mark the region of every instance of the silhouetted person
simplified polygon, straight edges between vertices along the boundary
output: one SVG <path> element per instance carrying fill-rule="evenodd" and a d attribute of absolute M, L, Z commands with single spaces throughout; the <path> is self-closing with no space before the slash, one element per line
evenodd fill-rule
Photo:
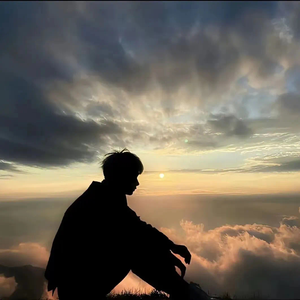
<path fill-rule="evenodd" d="M 5 279 L 6 278 L 14 277 L 17 284 L 15 291 L 7 298 L 10 300 L 31 299 L 29 300 L 40 299 L 42 297 L 44 290 L 45 276 L 44 278 L 45 269 L 28 265 L 14 267 L 10 267 L 2 265 L 0 265 L 0 275 L 4 275 Z"/>
<path fill-rule="evenodd" d="M 190 263 L 191 255 L 187 248 L 183 245 L 176 245 L 162 233 L 150 225 L 140 220 L 136 213 L 127 206 L 126 195 L 132 195 L 139 183 L 137 178 L 143 171 L 143 165 L 138 157 L 126 149 L 119 152 L 108 153 L 102 163 L 103 174 L 105 179 L 101 182 L 93 181 L 89 187 L 77 200 L 72 203 L 65 213 L 57 233 L 54 239 L 48 264 L 46 269 L 45 276 L 48 281 L 48 291 L 58 289 L 59 300 L 74 299 L 88 299 L 103 298 L 118 284 L 126 277 L 130 270 L 158 290 L 166 292 L 173 298 L 183 300 L 188 299 L 188 293 L 189 285 L 183 278 L 186 269 L 184 265 L 172 252 L 180 255 L 184 258 L 186 263 Z M 181 277 L 176 271 L 175 266 L 179 267 L 181 271 Z"/>

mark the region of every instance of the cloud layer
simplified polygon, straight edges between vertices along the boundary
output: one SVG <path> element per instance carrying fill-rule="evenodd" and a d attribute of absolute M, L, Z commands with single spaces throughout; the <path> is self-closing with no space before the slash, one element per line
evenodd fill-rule
<path fill-rule="evenodd" d="M 187 279 L 198 282 L 207 291 L 219 294 L 227 292 L 238 297 L 247 296 L 252 296 L 257 293 L 263 297 L 278 298 L 299 298 L 299 292 L 298 284 L 300 276 L 299 268 L 300 264 L 300 226 L 299 218 L 294 216 L 286 216 L 281 222 L 279 227 L 274 227 L 257 224 L 238 225 L 232 226 L 227 225 L 219 227 L 209 231 L 205 231 L 203 223 L 197 225 L 187 221 L 182 221 L 181 226 L 184 232 L 181 238 L 173 231 L 174 240 L 187 245 L 193 255 L 191 265 L 187 272 Z"/>
<path fill-rule="evenodd" d="M 290 298 L 299 298 L 300 260 L 300 222 L 297 216 L 284 216 L 278 227 L 260 224 L 232 225 L 225 225 L 206 231 L 203 224 L 195 224 L 190 221 L 180 221 L 181 230 L 162 228 L 163 232 L 176 243 L 186 245 L 192 253 L 192 260 L 191 265 L 187 266 L 186 281 L 198 282 L 204 290 L 208 291 L 212 294 L 220 295 L 226 292 L 239 297 L 245 296 L 249 297 L 255 294 L 275 299 Z M 30 264 L 41 267 L 45 267 L 50 253 L 38 244 L 30 243 L 22 243 L 12 249 L 0 249 L 0 263 L 9 266 L 16 266 Z M 131 272 L 112 292 L 118 292 L 126 290 L 150 292 L 153 288 Z M 14 289 L 14 282 L 1 279 L 1 286 L 0 291 L 7 295 L 9 289 Z"/>
<path fill-rule="evenodd" d="M 281 144 L 264 135 L 285 132 L 292 135 L 293 140 L 285 143 L 290 146 L 299 143 L 299 125 L 296 121 L 299 116 L 299 91 L 298 87 L 300 64 L 298 57 L 299 48 L 298 23 L 299 5 L 273 2 L 268 5 L 261 3 L 248 3 L 244 5 L 234 2 L 227 2 L 223 4 L 162 2 L 145 4 L 129 2 L 120 4 L 110 3 L 8 3 L 1 3 L 1 34 L 0 45 L 3 52 L 0 71 L 1 85 L 0 149 L 1 169 L 5 175 L 16 170 L 13 164 L 40 167 L 62 167 L 77 162 L 90 163 L 113 147 L 156 150 L 167 149 L 173 153 L 187 153 L 236 147 L 235 149 L 259 146 L 262 139 L 272 149 Z"/>

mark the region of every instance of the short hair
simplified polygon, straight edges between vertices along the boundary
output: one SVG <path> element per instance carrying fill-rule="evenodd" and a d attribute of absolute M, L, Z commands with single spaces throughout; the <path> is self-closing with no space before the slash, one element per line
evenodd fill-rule
<path fill-rule="evenodd" d="M 129 151 L 129 150 L 125 148 L 120 151 L 115 150 L 112 152 L 105 154 L 105 158 L 101 161 L 101 168 L 103 169 L 103 173 L 105 178 L 117 178 L 120 176 L 128 174 L 134 174 L 138 175 L 142 173 L 144 169 L 143 165 L 139 157 Z"/>

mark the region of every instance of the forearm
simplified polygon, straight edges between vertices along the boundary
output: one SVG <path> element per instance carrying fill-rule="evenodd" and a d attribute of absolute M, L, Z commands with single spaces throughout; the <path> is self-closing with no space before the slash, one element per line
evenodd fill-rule
<path fill-rule="evenodd" d="M 133 227 L 133 231 L 137 233 L 138 235 L 143 237 L 148 240 L 152 243 L 158 244 L 169 249 L 170 251 L 174 245 L 174 243 L 164 234 L 158 230 L 154 227 L 141 220 L 140 221 L 140 217 L 138 217 L 134 211 L 131 210 L 129 211 L 130 215 L 130 219 Z"/>
<path fill-rule="evenodd" d="M 164 245 L 169 249 L 173 248 L 174 244 L 167 236 L 155 228 L 143 221 L 139 221 L 143 223 L 143 227 L 147 228 L 146 230 L 150 233 L 147 235 L 153 236 L 154 239 L 160 244 Z"/>

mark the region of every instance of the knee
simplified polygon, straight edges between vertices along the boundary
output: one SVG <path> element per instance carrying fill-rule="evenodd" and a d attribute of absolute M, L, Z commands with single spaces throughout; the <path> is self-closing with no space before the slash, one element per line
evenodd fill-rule
<path fill-rule="evenodd" d="M 188 300 L 189 298 L 189 284 L 183 279 L 178 275 L 174 281 L 172 282 L 170 292 L 170 298 L 174 299 Z"/>

